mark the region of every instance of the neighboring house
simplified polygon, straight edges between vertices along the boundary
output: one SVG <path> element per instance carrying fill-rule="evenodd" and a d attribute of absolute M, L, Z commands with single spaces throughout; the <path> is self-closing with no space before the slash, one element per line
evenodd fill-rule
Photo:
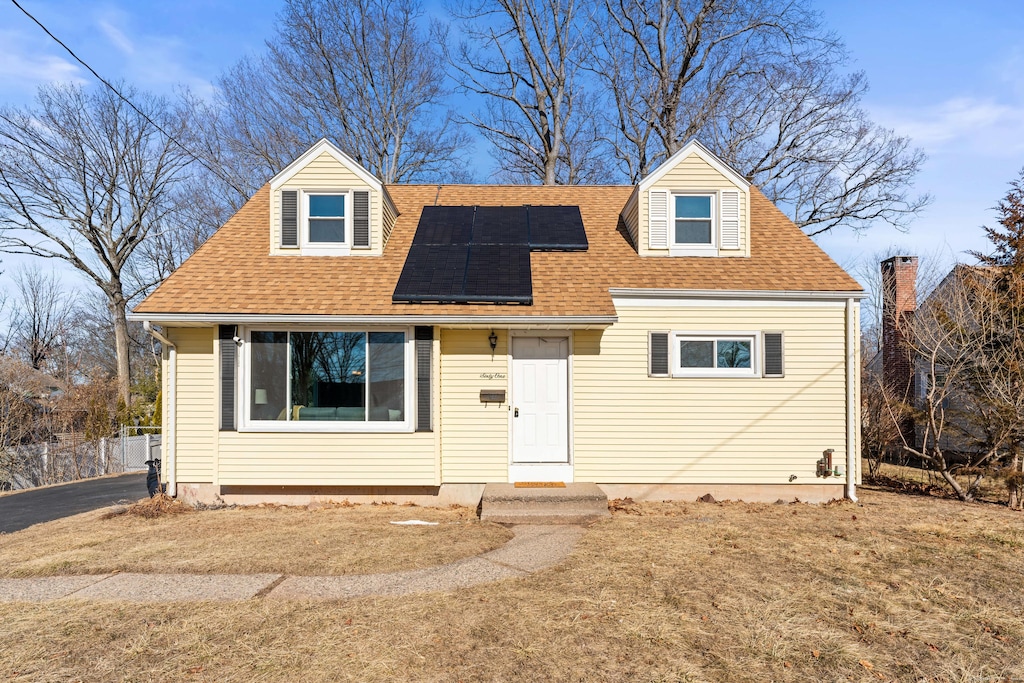
<path fill-rule="evenodd" d="M 612 497 L 693 499 L 708 492 L 720 499 L 821 501 L 853 494 L 859 471 L 859 285 L 758 191 L 696 141 L 689 143 L 637 186 L 545 186 L 383 185 L 325 139 L 284 169 L 132 313 L 163 341 L 165 465 L 170 491 L 189 500 L 308 500 L 311 495 L 476 504 L 486 482 L 596 482 Z M 816 461 L 830 448 L 840 476 L 816 477 Z"/>
<path fill-rule="evenodd" d="M 64 394 L 63 382 L 39 370 L 34 369 L 29 365 L 8 355 L 0 355 L 0 388 L 13 391 L 39 407 L 49 407 Z"/>
<path fill-rule="evenodd" d="M 928 391 L 933 385 L 940 388 L 943 397 L 934 404 L 941 410 L 943 428 L 937 444 L 949 459 L 966 463 L 985 450 L 985 435 L 973 417 L 978 405 L 961 389 L 958 376 L 948 377 L 946 365 L 915 353 L 909 335 L 917 335 L 917 347 L 932 348 L 941 352 L 946 341 L 942 327 L 935 320 L 949 318 L 953 323 L 967 324 L 972 316 L 973 291 L 986 291 L 991 285 L 992 271 L 985 266 L 956 264 L 918 304 L 917 280 L 918 258 L 914 256 L 895 256 L 881 262 L 883 310 L 882 317 L 882 350 L 868 363 L 868 369 L 878 371 L 889 396 L 920 411 L 928 410 Z M 929 445 L 935 445 L 934 434 L 927 429 L 926 420 L 920 415 L 906 417 L 898 427 L 902 437 L 910 447 L 922 448 L 927 437 Z M 971 351 L 965 350 L 958 356 L 965 360 Z"/>
<path fill-rule="evenodd" d="M 57 401 L 63 393 L 62 382 L 4 353 L 0 358 L 0 490 L 8 490 L 16 486 L 24 485 L 25 477 L 23 450 L 30 445 L 52 439 L 57 423 L 49 418 L 53 416 Z"/>

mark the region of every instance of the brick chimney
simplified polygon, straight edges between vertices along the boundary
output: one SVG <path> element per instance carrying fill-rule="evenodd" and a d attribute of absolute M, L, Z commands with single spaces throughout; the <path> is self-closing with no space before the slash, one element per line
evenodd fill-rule
<path fill-rule="evenodd" d="M 906 338 L 916 310 L 916 279 L 918 267 L 918 258 L 911 256 L 895 256 L 881 262 L 882 288 L 882 375 L 884 385 L 894 397 L 910 403 L 916 398 L 916 387 L 913 358 Z M 908 419 L 899 427 L 903 436 L 911 444 L 915 443 L 913 419 Z"/>

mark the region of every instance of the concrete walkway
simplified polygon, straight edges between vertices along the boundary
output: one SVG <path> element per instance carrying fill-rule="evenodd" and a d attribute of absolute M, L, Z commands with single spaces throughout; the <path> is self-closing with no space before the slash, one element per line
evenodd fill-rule
<path fill-rule="evenodd" d="M 502 547 L 484 554 L 437 567 L 384 574 L 329 576 L 289 576 L 280 574 L 222 575 L 124 573 L 19 579 L 0 579 L 0 602 L 72 599 L 151 602 L 221 600 L 238 600 L 254 598 L 281 599 L 341 599 L 368 596 L 396 596 L 417 593 L 450 591 L 509 578 L 522 577 L 564 561 L 585 531 L 582 527 L 565 525 L 516 525 L 511 528 L 515 536 Z"/>

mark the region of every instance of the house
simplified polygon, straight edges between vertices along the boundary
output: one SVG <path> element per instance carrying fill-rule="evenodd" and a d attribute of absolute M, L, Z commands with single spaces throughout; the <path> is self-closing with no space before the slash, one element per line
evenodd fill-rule
<path fill-rule="evenodd" d="M 918 258 L 914 256 L 894 256 L 881 263 L 882 304 L 883 308 L 881 321 L 882 349 L 871 365 L 877 369 L 888 400 L 896 409 L 890 414 L 901 415 L 892 454 L 905 456 L 904 448 L 936 452 L 949 461 L 962 464 L 977 464 L 992 457 L 992 443 L 1007 438 L 1008 434 L 999 432 L 998 421 L 985 421 L 983 403 L 970 387 L 970 367 L 985 356 L 978 337 L 978 321 L 991 321 L 994 301 L 986 295 L 993 291 L 995 271 L 987 266 L 957 264 L 918 301 Z M 1000 381 L 998 374 L 987 382 Z"/>
<path fill-rule="evenodd" d="M 0 353 L 0 491 L 38 485 L 42 468 L 40 459 L 34 454 L 35 445 L 50 441 L 60 436 L 59 429 L 75 422 L 75 415 L 60 415 L 59 400 L 64 392 L 63 382 L 10 355 Z"/>
<path fill-rule="evenodd" d="M 313 497 L 475 504 L 489 482 L 595 482 L 611 497 L 691 500 L 709 492 L 718 499 L 819 501 L 855 495 L 859 469 L 859 285 L 746 180 L 694 140 L 636 186 L 383 185 L 331 143 L 323 139 L 278 174 L 131 314 L 163 342 L 165 476 L 170 491 L 187 500 L 302 502 Z M 828 449 L 835 467 L 825 476 L 815 464 Z"/>

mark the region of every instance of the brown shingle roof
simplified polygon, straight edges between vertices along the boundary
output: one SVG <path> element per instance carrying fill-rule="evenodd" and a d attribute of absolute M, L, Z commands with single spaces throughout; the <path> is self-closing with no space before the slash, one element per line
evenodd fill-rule
<path fill-rule="evenodd" d="M 615 314 L 608 288 L 638 288 L 715 290 L 860 291 L 860 286 L 754 187 L 751 192 L 751 258 L 641 258 L 632 247 L 619 217 L 633 187 L 447 186 L 425 186 L 390 186 L 388 190 L 401 214 L 382 256 L 316 257 L 269 254 L 269 185 L 264 187 L 134 311 L 141 314 L 256 314 L 395 315 L 610 316 Z M 590 246 L 587 252 L 535 252 L 531 254 L 534 302 L 532 306 L 479 304 L 394 304 L 391 299 L 423 207 L 436 201 L 449 205 L 489 205 L 556 204 L 579 205 Z"/>

